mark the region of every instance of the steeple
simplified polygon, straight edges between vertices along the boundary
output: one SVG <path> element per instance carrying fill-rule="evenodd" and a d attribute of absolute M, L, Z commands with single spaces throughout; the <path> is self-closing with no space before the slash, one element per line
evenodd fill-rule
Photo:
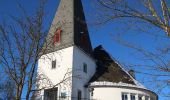
<path fill-rule="evenodd" d="M 78 47 L 84 51 L 89 54 L 91 54 L 92 50 L 92 48 L 90 40 L 87 26 L 84 13 L 83 10 L 83 8 L 81 0 L 60 0 L 60 3 L 57 11 L 54 18 L 48 34 L 47 39 L 47 44 L 51 44 L 49 45 L 48 46 L 48 50 L 46 53 L 54 52 L 54 51 L 66 48 L 74 45 Z"/>

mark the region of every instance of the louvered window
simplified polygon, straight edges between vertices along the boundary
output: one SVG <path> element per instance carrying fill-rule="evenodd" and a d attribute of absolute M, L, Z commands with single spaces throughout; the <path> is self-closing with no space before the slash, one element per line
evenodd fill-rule
<path fill-rule="evenodd" d="M 53 39 L 53 44 L 60 43 L 61 39 L 61 34 L 62 30 L 59 28 L 55 31 Z"/>

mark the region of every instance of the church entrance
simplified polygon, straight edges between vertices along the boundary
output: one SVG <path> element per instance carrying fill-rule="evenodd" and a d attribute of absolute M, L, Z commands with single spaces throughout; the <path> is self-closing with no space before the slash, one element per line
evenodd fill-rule
<path fill-rule="evenodd" d="M 44 90 L 44 100 L 57 100 L 58 96 L 58 88 L 51 88 L 53 89 L 48 89 Z"/>

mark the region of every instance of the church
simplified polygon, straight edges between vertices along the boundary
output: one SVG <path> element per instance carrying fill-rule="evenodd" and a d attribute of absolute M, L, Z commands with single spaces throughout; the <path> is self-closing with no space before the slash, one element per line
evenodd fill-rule
<path fill-rule="evenodd" d="M 46 40 L 46 46 L 44 46 L 45 52 L 43 56 L 42 55 L 38 62 L 37 75 L 38 80 L 36 88 L 40 90 L 36 95 L 36 100 L 158 100 L 157 94 L 146 88 L 135 79 L 135 75 L 133 70 L 127 71 L 116 61 L 112 58 L 106 50 L 100 45 L 93 49 L 91 43 L 87 26 L 83 9 L 83 6 L 81 0 L 60 0 L 59 6 L 54 18 L 48 34 Z"/>

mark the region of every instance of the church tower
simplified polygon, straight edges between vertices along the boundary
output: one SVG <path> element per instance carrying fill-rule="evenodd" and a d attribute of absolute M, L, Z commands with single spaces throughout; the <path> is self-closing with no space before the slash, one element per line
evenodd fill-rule
<path fill-rule="evenodd" d="M 110 56 L 102 46 L 98 46 L 93 51 L 92 49 L 85 17 L 81 0 L 60 0 L 60 3 L 58 9 L 54 18 L 45 42 L 43 50 L 42 49 L 43 54 L 39 60 L 38 59 L 38 63 L 37 78 L 38 80 L 36 84 L 39 91 L 34 95 L 36 96 L 35 100 L 158 100 L 157 94 L 153 92 L 146 88 L 135 79 L 134 75 L 132 75 L 128 72 L 116 61 Z"/>
<path fill-rule="evenodd" d="M 37 88 L 41 90 L 38 95 L 39 95 L 41 99 L 46 100 L 61 100 L 59 99 L 66 100 L 64 99 L 71 100 L 75 100 L 90 99 L 90 91 L 86 86 L 89 81 L 94 74 L 96 69 L 96 66 L 95 61 L 92 56 L 92 48 L 90 40 L 87 26 L 81 0 L 60 0 L 60 3 L 47 36 L 46 43 L 44 46 L 45 52 L 45 54 L 39 59 L 38 64 L 38 69 L 37 73 L 38 73 L 37 77 L 39 80 L 37 83 Z"/>
<path fill-rule="evenodd" d="M 60 0 L 60 3 L 57 11 L 52 23 L 49 33 L 47 37 L 48 49 L 48 53 L 63 49 L 74 45 L 78 47 L 90 55 L 92 53 L 92 49 L 87 26 L 83 10 L 83 6 L 82 5 L 81 0 Z M 50 46 L 48 45 L 51 44 Z"/>

